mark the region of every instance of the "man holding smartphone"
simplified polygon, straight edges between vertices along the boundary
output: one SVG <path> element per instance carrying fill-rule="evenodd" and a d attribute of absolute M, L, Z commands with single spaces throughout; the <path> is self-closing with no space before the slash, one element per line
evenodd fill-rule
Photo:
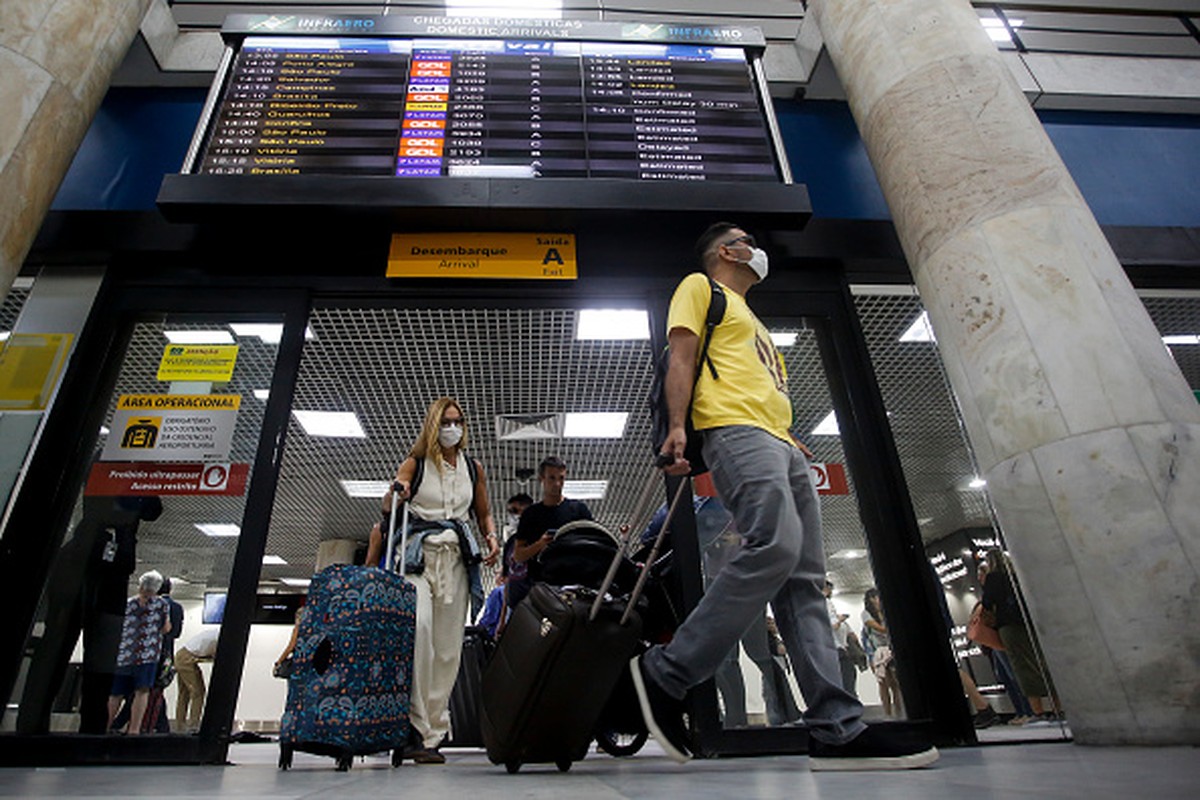
<path fill-rule="evenodd" d="M 690 758 L 683 702 L 687 690 L 712 676 L 752 621 L 770 603 L 808 708 L 803 718 L 810 731 L 810 766 L 816 769 L 899 769 L 925 766 L 938 758 L 937 750 L 925 741 L 900 741 L 862 723 L 863 705 L 843 688 L 823 591 L 825 572 L 819 507 L 806 456 L 789 431 L 792 417 L 785 366 L 766 329 L 745 303 L 748 290 L 768 276 L 768 258 L 749 233 L 729 222 L 711 225 L 697 241 L 696 254 L 706 273 L 685 276 L 673 295 L 668 315 L 669 365 L 665 383 L 670 429 L 661 450 L 668 474 L 687 474 L 685 417 L 691 405 L 692 421 L 719 496 L 731 513 L 745 545 L 721 570 L 668 645 L 657 646 L 631 661 L 631 673 L 646 724 L 669 757 L 681 763 Z M 710 277 L 724 287 L 728 305 L 708 344 L 706 362 L 697 378 L 697 362 L 712 292 Z"/>

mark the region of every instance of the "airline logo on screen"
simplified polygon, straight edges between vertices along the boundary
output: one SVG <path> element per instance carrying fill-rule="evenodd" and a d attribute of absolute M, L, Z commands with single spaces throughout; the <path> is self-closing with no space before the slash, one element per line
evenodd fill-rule
<path fill-rule="evenodd" d="M 554 280 L 571 280 L 577 278 L 575 239 L 573 234 L 545 233 L 462 233 L 448 234 L 433 233 L 429 234 L 394 234 L 389 255 L 387 277 L 484 278 Z"/>

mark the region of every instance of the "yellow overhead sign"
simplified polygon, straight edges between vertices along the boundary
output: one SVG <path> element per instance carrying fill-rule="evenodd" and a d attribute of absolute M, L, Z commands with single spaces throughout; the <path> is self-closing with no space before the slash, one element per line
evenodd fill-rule
<path fill-rule="evenodd" d="M 175 381 L 218 382 L 227 382 L 231 380 L 238 353 L 239 345 L 189 345 L 167 344 L 164 349 L 157 375 L 157 380 L 167 382 Z"/>
<path fill-rule="evenodd" d="M 428 234 L 394 234 L 389 255 L 387 277 L 426 277 L 528 279 L 577 279 L 575 238 L 572 234 L 520 233 L 432 233 Z"/>

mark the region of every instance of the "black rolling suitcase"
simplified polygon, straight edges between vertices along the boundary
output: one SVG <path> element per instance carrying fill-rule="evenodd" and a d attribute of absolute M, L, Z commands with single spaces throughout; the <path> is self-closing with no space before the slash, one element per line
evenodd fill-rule
<path fill-rule="evenodd" d="M 628 597 L 613 597 L 607 593 L 625 557 L 620 548 L 599 591 L 584 587 L 556 587 L 538 582 L 513 613 L 483 678 L 482 734 L 489 759 L 515 774 L 524 763 L 554 763 L 561 772 L 585 757 L 595 734 L 599 717 L 628 663 L 641 645 L 642 620 L 637 605 L 648 572 L 643 570 Z M 686 483 L 682 481 L 670 508 L 673 513 Z"/>
<path fill-rule="evenodd" d="M 495 641 L 484 627 L 471 625 L 465 628 L 459 672 L 449 700 L 449 708 L 451 720 L 451 733 L 446 745 L 452 747 L 483 747 L 483 740 L 480 724 L 482 704 L 482 675 L 496 648 Z"/>

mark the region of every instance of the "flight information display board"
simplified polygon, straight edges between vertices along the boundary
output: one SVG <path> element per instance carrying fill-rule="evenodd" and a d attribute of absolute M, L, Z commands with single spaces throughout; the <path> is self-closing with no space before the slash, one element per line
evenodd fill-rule
<path fill-rule="evenodd" d="M 452 177 L 549 177 L 665 180 L 779 181 L 780 177 L 760 100 L 744 50 L 738 47 L 664 43 L 247 36 L 240 47 L 196 169 L 201 174 L 394 176 L 405 179 Z"/>

